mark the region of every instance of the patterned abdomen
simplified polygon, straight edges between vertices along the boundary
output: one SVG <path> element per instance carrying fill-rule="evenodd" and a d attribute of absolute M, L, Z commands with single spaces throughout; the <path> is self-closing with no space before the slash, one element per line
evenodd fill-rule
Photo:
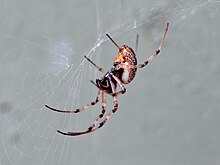
<path fill-rule="evenodd" d="M 114 61 L 114 67 L 115 66 L 116 66 L 115 64 L 124 64 L 122 65 L 121 65 L 121 69 L 119 70 L 123 69 L 121 73 L 121 77 L 120 78 L 123 83 L 126 84 L 130 83 L 134 78 L 136 73 L 137 68 L 129 68 L 129 65 L 136 65 L 137 63 L 137 61 L 136 56 L 134 52 L 131 48 L 126 45 L 124 45 L 120 50 Z"/>

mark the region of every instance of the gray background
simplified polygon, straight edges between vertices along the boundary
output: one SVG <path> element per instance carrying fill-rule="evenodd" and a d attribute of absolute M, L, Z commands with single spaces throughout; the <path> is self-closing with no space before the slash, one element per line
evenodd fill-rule
<path fill-rule="evenodd" d="M 29 165 L 36 164 L 85 165 L 89 164 L 102 165 L 122 164 L 177 165 L 220 165 L 220 134 L 219 130 L 220 120 L 220 73 L 220 62 L 219 47 L 220 35 L 219 31 L 220 3 L 216 0 L 160 1 L 136 0 L 93 1 L 77 0 L 37 0 L 0 0 L 0 160 L 0 165 Z M 106 38 L 105 33 L 109 33 L 119 45 L 127 44 L 134 47 L 136 34 L 139 33 L 140 37 L 137 57 L 140 63 L 147 59 L 157 48 L 165 28 L 166 22 L 170 22 L 170 28 L 161 54 L 150 63 L 148 67 L 138 71 L 136 78 L 131 84 L 127 85 L 127 93 L 119 98 L 119 110 L 101 130 L 89 135 L 77 137 L 66 137 L 56 133 L 57 129 L 65 131 L 80 131 L 85 130 L 101 111 L 101 104 L 77 115 L 60 114 L 44 108 L 44 103 L 59 108 L 77 108 L 95 99 L 98 90 L 88 81 L 103 76 L 82 57 L 86 55 L 92 59 L 100 66 L 107 70 L 111 67 L 117 51 L 116 47 Z M 108 98 L 108 111 L 112 108 L 112 98 Z"/>

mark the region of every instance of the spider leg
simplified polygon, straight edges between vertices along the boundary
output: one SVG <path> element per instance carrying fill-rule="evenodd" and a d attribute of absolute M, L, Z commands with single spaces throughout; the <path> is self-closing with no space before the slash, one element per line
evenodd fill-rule
<path fill-rule="evenodd" d="M 99 88 L 96 83 L 92 80 L 90 80 L 91 83 L 99 89 Z"/>
<path fill-rule="evenodd" d="M 80 108 L 74 110 L 70 110 L 56 109 L 47 105 L 44 106 L 51 110 L 58 112 L 67 113 L 78 113 L 94 105 L 98 103 L 103 92 L 104 91 L 99 90 L 98 94 L 95 101 L 92 101 L 91 103 L 84 106 Z"/>
<path fill-rule="evenodd" d="M 137 53 L 138 47 L 139 35 L 140 34 L 137 34 L 136 39 L 135 52 L 136 55 Z"/>
<path fill-rule="evenodd" d="M 127 67 L 132 68 L 144 68 L 153 58 L 159 54 L 162 48 L 164 41 L 165 38 L 168 30 L 169 24 L 168 22 L 163 36 L 159 46 L 157 50 L 153 53 L 154 54 L 150 56 L 144 63 L 145 64 L 131 65 L 127 65 Z M 122 65 L 124 65 L 123 63 Z M 120 67 L 119 65 L 118 67 Z"/>
<path fill-rule="evenodd" d="M 120 94 L 124 94 L 126 92 L 126 88 L 125 87 L 119 78 L 112 74 L 112 76 L 116 81 L 119 85 L 122 90 L 118 92 L 115 91 L 115 92 L 110 95 L 115 96 L 116 94 L 116 96 Z"/>
<path fill-rule="evenodd" d="M 106 96 L 104 92 L 102 92 L 102 110 L 98 117 L 91 125 L 88 129 L 88 130 L 92 130 L 97 124 L 104 115 L 106 111 Z"/>
<path fill-rule="evenodd" d="M 79 132 L 63 132 L 59 130 L 57 130 L 57 132 L 63 135 L 70 136 L 77 136 L 86 134 L 91 133 L 98 130 L 99 129 L 104 126 L 104 125 L 117 110 L 118 108 L 118 101 L 117 96 L 112 97 L 114 98 L 114 107 L 113 109 L 105 118 L 99 125 L 99 126 L 93 129 L 92 129 L 89 127 L 87 131 Z"/>
<path fill-rule="evenodd" d="M 109 113 L 101 123 L 98 124 L 100 125 L 96 128 L 95 129 L 95 130 L 99 129 L 104 126 L 104 125 L 110 118 L 118 109 L 118 101 L 117 96 L 113 96 L 114 102 L 114 106 L 113 110 Z"/>
<path fill-rule="evenodd" d="M 109 34 L 106 34 L 106 35 L 112 42 L 120 51 L 121 48 L 112 38 Z"/>
<path fill-rule="evenodd" d="M 120 80 L 120 79 L 113 75 L 112 74 L 113 77 L 117 82 L 121 88 L 122 90 L 118 92 L 110 93 L 106 93 L 112 96 L 114 96 L 120 94 L 124 94 L 126 91 L 126 89 Z M 101 90 L 94 81 L 91 80 L 89 81 L 99 89 Z"/>
<path fill-rule="evenodd" d="M 107 115 L 103 121 L 99 123 L 99 126 L 95 128 L 91 127 L 89 127 L 87 131 L 79 132 L 63 132 L 59 130 L 57 130 L 58 133 L 69 136 L 77 136 L 90 133 L 95 131 L 99 129 L 104 126 L 104 125 L 117 110 L 118 108 L 118 101 L 117 96 L 113 96 L 114 102 L 114 107 L 112 111 Z M 111 87 L 114 94 L 116 92 L 113 84 L 111 80 L 110 79 Z M 107 106 L 105 104 L 105 96 L 103 102 L 103 107 Z M 99 118 L 98 120 L 100 120 Z"/>
<path fill-rule="evenodd" d="M 63 135 L 70 136 L 77 136 L 90 133 L 95 131 L 95 129 L 91 131 L 88 131 L 90 130 L 83 132 L 63 132 L 59 130 L 57 130 L 57 132 Z"/>
<path fill-rule="evenodd" d="M 93 61 L 88 58 L 89 57 L 84 56 L 87 60 L 101 72 L 103 72 L 105 75 L 107 73 L 104 69 L 96 65 Z"/>

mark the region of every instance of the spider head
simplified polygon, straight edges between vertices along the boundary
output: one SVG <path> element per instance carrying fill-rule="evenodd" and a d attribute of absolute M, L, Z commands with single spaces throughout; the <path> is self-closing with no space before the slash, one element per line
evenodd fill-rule
<path fill-rule="evenodd" d="M 109 87 L 109 81 L 107 77 L 103 77 L 102 79 L 96 79 L 96 83 L 98 87 L 99 88 L 103 90 L 107 90 Z"/>
<path fill-rule="evenodd" d="M 98 88 L 108 93 L 112 93 L 112 89 L 109 78 L 109 75 L 108 74 L 106 75 L 101 79 L 96 79 L 96 84 Z M 115 81 L 113 81 L 113 84 L 115 84 Z"/>

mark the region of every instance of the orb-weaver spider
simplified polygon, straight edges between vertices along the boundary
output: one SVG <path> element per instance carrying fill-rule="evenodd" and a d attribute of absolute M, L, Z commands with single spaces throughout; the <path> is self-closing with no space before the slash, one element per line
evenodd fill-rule
<path fill-rule="evenodd" d="M 134 53 L 132 48 L 125 45 L 119 47 L 117 43 L 107 34 L 107 36 L 113 43 L 118 49 L 119 51 L 114 61 L 113 66 L 110 71 L 106 71 L 98 66 L 86 56 L 85 57 L 89 62 L 101 72 L 105 75 L 100 79 L 96 79 L 96 82 L 91 81 L 99 90 L 95 101 L 80 108 L 74 110 L 70 110 L 56 109 L 47 105 L 44 105 L 49 109 L 57 112 L 70 113 L 77 113 L 82 111 L 98 103 L 102 96 L 102 110 L 97 119 L 90 126 L 87 131 L 79 132 L 67 132 L 67 133 L 57 130 L 60 134 L 71 136 L 76 136 L 90 133 L 95 131 L 101 128 L 112 115 L 117 111 L 118 107 L 118 101 L 117 96 L 126 92 L 124 85 L 130 83 L 134 79 L 136 72 L 137 68 L 142 68 L 146 66 L 154 57 L 160 53 L 162 47 L 169 27 L 169 23 L 168 22 L 163 36 L 158 49 L 142 64 L 137 64 L 137 61 L 135 53 L 137 52 L 138 40 L 138 34 L 136 40 L 136 48 Z M 114 107 L 112 111 L 108 114 L 106 116 L 104 120 L 99 123 L 101 119 L 104 115 L 106 111 L 106 94 L 112 95 L 114 102 Z M 119 85 L 121 89 L 120 91 L 116 92 L 117 85 Z M 98 123 L 100 124 L 97 126 Z"/>

